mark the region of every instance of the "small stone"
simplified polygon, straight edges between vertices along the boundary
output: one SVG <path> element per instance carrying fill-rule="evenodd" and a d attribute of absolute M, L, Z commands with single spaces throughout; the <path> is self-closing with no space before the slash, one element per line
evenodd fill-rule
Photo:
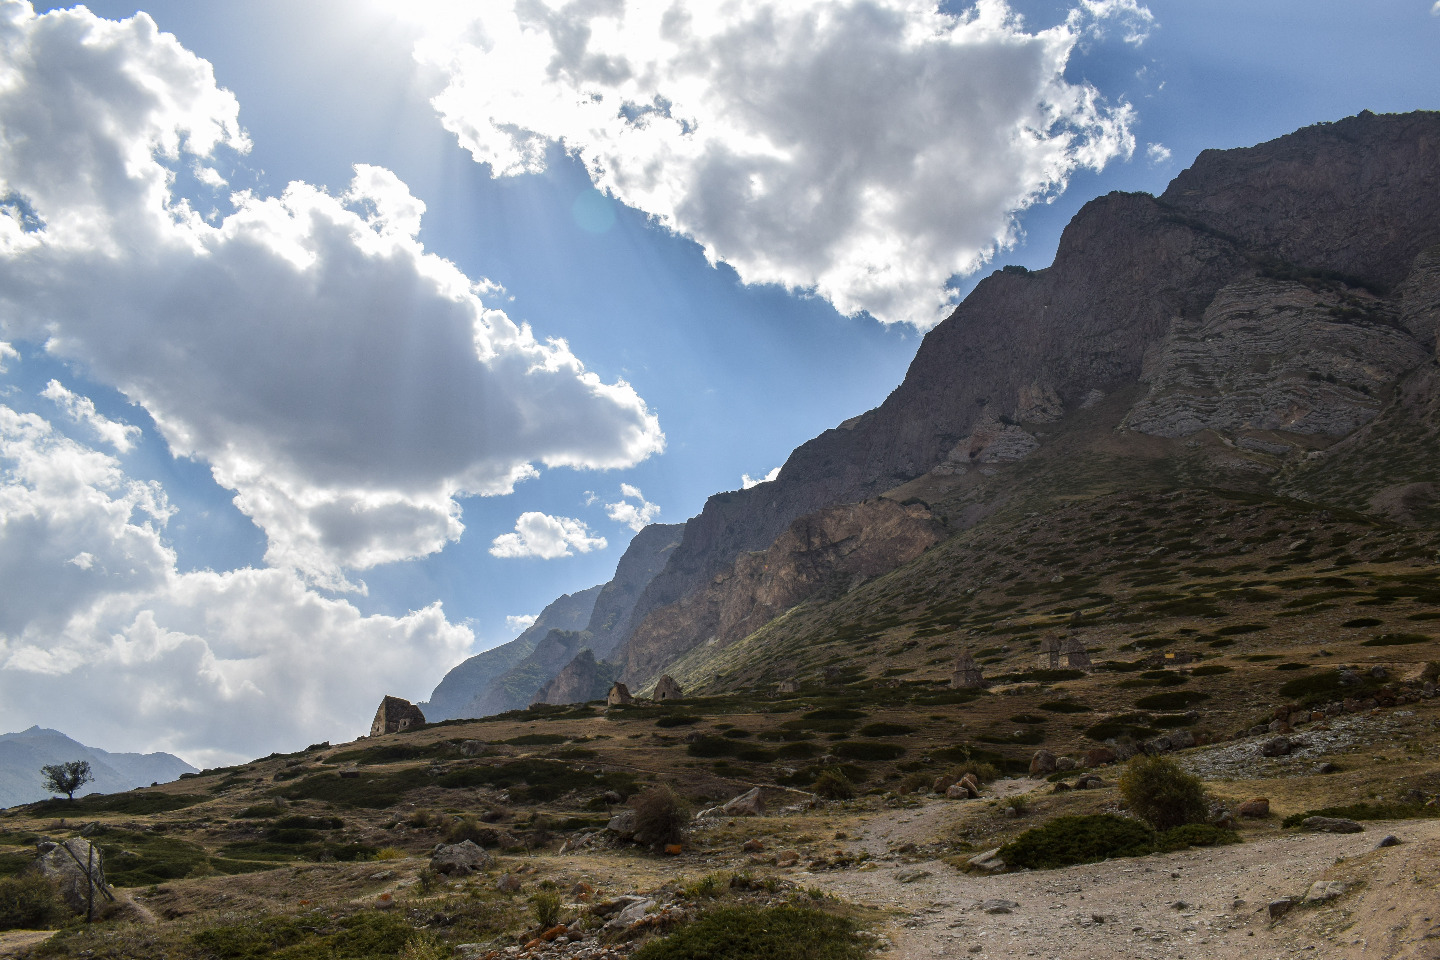
<path fill-rule="evenodd" d="M 751 853 L 761 852 L 765 850 L 765 844 L 760 839 L 749 839 L 743 846 L 744 852 Z"/>
<path fill-rule="evenodd" d="M 1260 747 L 1260 754 L 1265 757 L 1278 757 L 1287 755 L 1290 751 L 1292 746 L 1291 742 L 1287 737 L 1278 736 L 1264 742 Z"/>
<path fill-rule="evenodd" d="M 1345 884 L 1338 881 L 1327 881 L 1321 880 L 1312 884 L 1304 898 L 1305 903 L 1321 903 L 1330 901 L 1342 895 L 1346 890 Z"/>
<path fill-rule="evenodd" d="M 1268 915 L 1272 921 L 1277 920 L 1289 912 L 1295 905 L 1295 899 L 1286 897 L 1278 899 L 1270 902 L 1267 907 Z"/>
<path fill-rule="evenodd" d="M 1398 845 L 1401 841 L 1394 835 L 1387 835 L 1377 843 L 1377 849 L 1390 847 Z"/>
<path fill-rule="evenodd" d="M 1056 771 L 1056 757 L 1051 751 L 1041 749 L 1033 755 L 1029 768 L 1029 772 L 1032 777 L 1048 775 Z"/>
<path fill-rule="evenodd" d="M 1010 914 L 1021 905 L 1017 902 L 1001 899 L 990 899 L 981 903 L 980 908 L 984 913 L 992 915 Z"/>
<path fill-rule="evenodd" d="M 1056 771 L 1065 772 L 1071 771 L 1077 768 L 1078 764 L 1073 758 L 1061 756 L 1056 759 Z"/>
<path fill-rule="evenodd" d="M 504 873 L 497 881 L 496 887 L 500 892 L 513 894 L 520 892 L 522 888 L 522 884 L 519 878 L 509 873 Z"/>
<path fill-rule="evenodd" d="M 915 869 L 898 872 L 895 876 L 897 881 L 904 884 L 915 883 L 932 875 L 927 871 Z"/>

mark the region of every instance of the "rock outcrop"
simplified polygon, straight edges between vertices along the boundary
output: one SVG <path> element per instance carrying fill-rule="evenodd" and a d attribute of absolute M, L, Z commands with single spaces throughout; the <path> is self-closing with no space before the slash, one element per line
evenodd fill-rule
<path fill-rule="evenodd" d="M 426 717 L 418 707 L 406 700 L 388 695 L 383 698 L 373 721 L 369 736 L 376 736 L 396 733 L 426 724 Z"/>
<path fill-rule="evenodd" d="M 91 910 L 115 899 L 113 891 L 105 880 L 102 851 L 99 846 L 82 837 L 77 837 L 61 842 L 45 840 L 37 844 L 36 870 L 54 885 L 61 899 L 70 910 L 80 916 L 86 916 Z"/>
<path fill-rule="evenodd" d="M 621 677 L 629 682 L 644 682 L 657 675 L 662 667 L 703 642 L 724 646 L 742 638 L 788 608 L 821 590 L 884 573 L 915 557 L 942 538 L 944 528 L 923 506 L 881 499 L 831 508 L 797 521 L 764 552 L 740 556 L 730 568 L 716 575 L 706 588 L 672 606 L 652 611 L 615 655 L 621 666 Z"/>
<path fill-rule="evenodd" d="M 582 650 L 562 668 L 556 676 L 536 692 L 532 703 L 560 704 L 579 703 L 605 698 L 614 680 L 614 669 L 607 663 L 597 662 L 594 653 L 588 648 Z"/>
<path fill-rule="evenodd" d="M 618 563 L 614 576 L 601 590 L 585 629 L 590 637 L 589 644 L 597 659 L 607 658 L 618 643 L 630 633 L 631 615 L 640 596 L 648 584 L 664 566 L 683 536 L 686 524 L 649 524 L 636 534 Z"/>

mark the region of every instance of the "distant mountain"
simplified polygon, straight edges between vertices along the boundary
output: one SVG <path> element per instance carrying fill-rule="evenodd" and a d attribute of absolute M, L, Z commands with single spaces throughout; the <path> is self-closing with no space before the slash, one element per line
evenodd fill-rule
<path fill-rule="evenodd" d="M 490 715 L 527 707 L 582 650 L 592 653 L 591 663 L 610 654 L 618 641 L 629 635 L 633 608 L 652 578 L 662 569 L 684 534 L 685 524 L 650 524 L 637 533 L 618 562 L 615 575 L 609 582 L 572 595 L 564 595 L 546 607 L 532 626 L 514 640 L 468 659 L 447 673 L 422 709 L 430 721 Z M 607 677 L 611 674 L 602 669 L 597 676 Z"/>
<path fill-rule="evenodd" d="M 45 786 L 41 768 L 46 765 L 83 760 L 90 763 L 95 780 L 81 788 L 81 794 L 123 792 L 141 786 L 178 779 L 181 774 L 197 772 L 195 767 L 168 753 L 114 753 L 86 746 L 58 731 L 34 726 L 24 731 L 0 735 L 0 808 L 43 800 L 53 795 Z"/>

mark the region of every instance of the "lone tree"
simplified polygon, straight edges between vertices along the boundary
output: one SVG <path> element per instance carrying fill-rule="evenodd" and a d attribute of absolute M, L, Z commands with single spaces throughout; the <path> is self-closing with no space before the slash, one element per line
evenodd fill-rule
<path fill-rule="evenodd" d="M 66 793 L 68 799 L 73 801 L 75 792 L 83 785 L 94 780 L 89 762 L 84 760 L 44 766 L 40 769 L 45 778 L 45 786 L 54 793 Z"/>

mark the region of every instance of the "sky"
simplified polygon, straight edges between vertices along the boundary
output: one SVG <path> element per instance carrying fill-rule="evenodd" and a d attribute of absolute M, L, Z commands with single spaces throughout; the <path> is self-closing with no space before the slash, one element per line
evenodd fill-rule
<path fill-rule="evenodd" d="M 455 662 L 514 637 L 552 598 L 606 581 L 636 529 L 697 514 L 708 495 L 765 480 L 799 443 L 879 403 L 901 380 L 921 339 L 976 282 L 1003 264 L 1048 265 L 1064 225 L 1086 200 L 1115 189 L 1158 192 L 1204 148 L 1246 146 L 1347 114 L 1440 108 L 1440 2 L 1257 2 L 741 0 L 702 4 L 629 0 L 245 0 L 98 1 L 85 8 L 0 0 L 0 730 L 42 724 L 107 750 L 166 750 L 204 767 L 361 734 L 383 694 L 422 700 Z"/>

